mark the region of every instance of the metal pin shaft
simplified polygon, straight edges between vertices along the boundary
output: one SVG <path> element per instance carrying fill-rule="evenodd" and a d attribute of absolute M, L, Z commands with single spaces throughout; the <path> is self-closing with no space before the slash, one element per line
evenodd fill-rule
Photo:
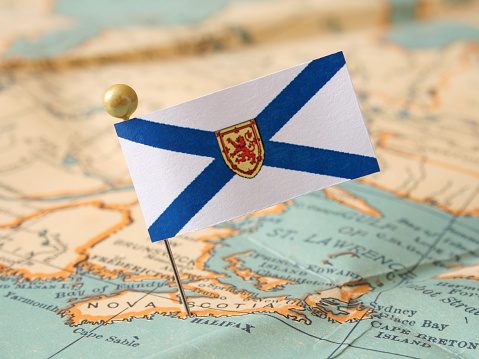
<path fill-rule="evenodd" d="M 191 313 L 188 305 L 187 298 L 185 294 L 184 289 L 180 280 L 180 278 L 178 270 L 176 266 L 171 248 L 167 239 L 163 241 L 165 244 L 170 261 L 174 272 L 174 276 L 181 296 L 182 301 L 186 311 L 188 317 L 191 317 Z"/>

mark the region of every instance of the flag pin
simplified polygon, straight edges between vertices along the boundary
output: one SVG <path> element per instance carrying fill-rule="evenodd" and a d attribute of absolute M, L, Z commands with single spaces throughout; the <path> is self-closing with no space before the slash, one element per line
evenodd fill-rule
<path fill-rule="evenodd" d="M 318 190 L 379 171 L 379 166 L 357 100 L 343 53 L 338 52 L 177 105 L 135 118 L 129 119 L 137 105 L 137 96 L 127 85 L 116 85 L 107 90 L 103 102 L 106 110 L 112 115 L 124 119 L 115 126 L 152 242 L 164 240 L 183 301 L 189 316 L 187 304 L 167 239 L 209 227 Z"/>
<path fill-rule="evenodd" d="M 114 124 L 152 242 L 159 241 L 206 228 L 318 190 L 379 171 L 379 167 L 360 109 L 342 51 L 240 84 L 174 106 Z M 128 118 L 128 106 L 120 105 L 119 117 Z"/>
<path fill-rule="evenodd" d="M 114 117 L 123 119 L 123 121 L 127 121 L 137 108 L 138 104 L 138 98 L 136 92 L 129 86 L 122 84 L 116 84 L 109 87 L 104 93 L 102 102 L 104 108 L 108 114 Z M 164 242 L 169 259 L 173 269 L 175 280 L 177 284 L 184 307 L 188 317 L 191 317 L 191 312 L 188 306 L 187 298 L 181 282 L 180 277 L 168 239 L 165 239 Z"/>

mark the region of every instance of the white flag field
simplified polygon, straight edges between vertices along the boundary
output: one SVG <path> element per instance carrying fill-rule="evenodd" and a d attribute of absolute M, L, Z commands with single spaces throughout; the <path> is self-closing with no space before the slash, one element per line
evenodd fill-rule
<path fill-rule="evenodd" d="M 152 241 L 158 241 L 194 231 L 251 213 L 305 194 L 379 171 L 377 160 L 365 125 L 342 52 L 334 54 L 204 96 L 194 100 L 116 124 L 117 133 Z"/>

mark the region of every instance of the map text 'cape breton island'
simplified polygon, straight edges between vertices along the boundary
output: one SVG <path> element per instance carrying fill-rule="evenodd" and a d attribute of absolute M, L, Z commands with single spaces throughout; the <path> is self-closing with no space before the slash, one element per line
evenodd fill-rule
<path fill-rule="evenodd" d="M 334 54 L 198 98 L 194 100 L 116 124 L 115 126 L 152 241 L 158 241 L 197 230 L 244 215 L 305 194 L 379 171 L 378 164 L 361 113 L 342 52 Z"/>

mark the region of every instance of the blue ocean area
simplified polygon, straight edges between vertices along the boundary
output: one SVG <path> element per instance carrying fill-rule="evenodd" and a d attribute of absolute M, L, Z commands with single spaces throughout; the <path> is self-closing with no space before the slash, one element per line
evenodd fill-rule
<path fill-rule="evenodd" d="M 443 47 L 457 41 L 479 41 L 479 27 L 460 23 L 437 21 L 425 21 L 423 22 L 414 22 L 392 28 L 384 37 L 387 40 L 392 41 L 402 46 L 412 49 L 423 49 Z"/>
<path fill-rule="evenodd" d="M 414 21 L 415 17 L 415 12 L 418 5 L 418 0 L 390 0 L 390 5 L 391 9 L 390 14 L 391 18 L 390 20 L 392 24 L 396 24 Z"/>
<path fill-rule="evenodd" d="M 76 164 L 77 162 L 76 158 L 70 154 L 67 154 L 63 159 L 63 165 L 67 166 L 71 166 Z"/>

